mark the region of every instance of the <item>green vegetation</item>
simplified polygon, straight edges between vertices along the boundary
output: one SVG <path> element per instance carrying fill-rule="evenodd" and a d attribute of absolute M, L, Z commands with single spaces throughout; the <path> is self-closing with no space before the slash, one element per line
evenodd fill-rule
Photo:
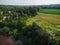
<path fill-rule="evenodd" d="M 7 33 L 7 37 L 8 36 L 12 35 L 13 36 L 15 40 L 21 40 L 23 44 L 24 45 L 60 45 L 60 15 L 57 15 L 57 12 L 54 12 L 56 10 L 58 11 L 58 9 L 51 9 L 52 10 L 48 9 L 40 9 L 40 7 L 33 6 L 29 7 L 30 6 L 26 7 L 16 7 L 12 6 L 12 8 L 8 6 L 6 8 L 6 5 L 4 9 L 4 6 L 0 6 L 0 28 L 3 33 L 2 34 L 2 35 L 6 35 Z M 55 14 L 44 14 L 46 13 L 50 12 L 48 13 L 52 13 L 52 12 Z M 44 12 L 44 13 L 40 13 L 43 12 Z M 47 12 L 45 11 L 49 11 Z"/>
<path fill-rule="evenodd" d="M 60 14 L 60 9 L 41 9 L 40 12 L 52 14 Z"/>

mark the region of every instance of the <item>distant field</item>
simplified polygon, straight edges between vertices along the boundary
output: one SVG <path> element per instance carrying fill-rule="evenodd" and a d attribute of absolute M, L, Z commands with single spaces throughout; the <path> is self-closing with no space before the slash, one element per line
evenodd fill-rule
<path fill-rule="evenodd" d="M 60 9 L 41 9 L 40 12 L 47 13 L 48 13 L 51 14 L 49 13 L 54 14 L 60 14 Z"/>
<path fill-rule="evenodd" d="M 34 16 L 36 17 L 30 18 L 28 19 L 26 25 L 28 25 L 35 21 L 40 23 L 39 24 L 39 25 L 44 28 L 47 27 L 49 27 L 53 29 L 54 30 L 59 29 L 60 27 L 60 15 L 54 14 L 48 14 L 42 13 L 38 13 L 38 15 Z"/>

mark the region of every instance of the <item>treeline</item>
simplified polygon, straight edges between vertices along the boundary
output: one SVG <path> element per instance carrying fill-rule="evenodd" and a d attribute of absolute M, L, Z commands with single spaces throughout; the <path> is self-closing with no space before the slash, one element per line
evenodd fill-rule
<path fill-rule="evenodd" d="M 40 7 L 44 9 L 60 9 L 60 4 L 53 4 L 49 5 L 41 5 Z"/>
<path fill-rule="evenodd" d="M 36 15 L 39 10 L 39 8 L 35 6 L 26 6 L 28 7 L 24 6 L 0 6 L 0 11 L 3 11 L 4 14 L 8 14 L 8 13 L 10 10 L 13 14 L 14 12 L 21 16 L 22 16 L 25 15 L 23 16 L 27 15 L 25 16 L 31 15 L 32 16 Z"/>

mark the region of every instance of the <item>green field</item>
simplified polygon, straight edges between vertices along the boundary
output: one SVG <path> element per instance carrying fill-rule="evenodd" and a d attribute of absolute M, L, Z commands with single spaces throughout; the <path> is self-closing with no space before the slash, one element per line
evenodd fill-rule
<path fill-rule="evenodd" d="M 42 13 L 38 13 L 38 15 L 34 16 L 36 17 L 30 18 L 28 19 L 26 23 L 26 25 L 31 25 L 33 23 L 31 22 L 36 22 L 38 26 L 39 26 L 44 30 L 50 34 L 55 40 L 59 41 L 60 40 L 60 36 L 56 36 L 56 33 L 59 32 L 60 32 L 60 15 L 54 14 L 48 14 Z M 60 35 L 60 33 L 57 34 Z"/>
<path fill-rule="evenodd" d="M 40 12 L 52 14 L 60 14 L 60 9 L 41 9 Z"/>
<path fill-rule="evenodd" d="M 48 27 L 51 28 L 52 32 L 53 31 L 60 29 L 60 15 L 52 14 L 39 13 L 37 14 L 39 15 L 34 16 L 36 17 L 30 18 L 26 21 L 26 25 L 28 25 L 35 21 L 36 21 L 38 25 L 40 25 L 44 30 L 44 28 L 48 28 Z M 47 29 L 49 30 L 51 29 Z"/>

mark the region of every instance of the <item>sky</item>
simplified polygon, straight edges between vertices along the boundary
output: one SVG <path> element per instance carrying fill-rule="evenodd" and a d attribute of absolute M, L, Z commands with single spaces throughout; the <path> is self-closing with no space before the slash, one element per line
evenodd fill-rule
<path fill-rule="evenodd" d="M 54 4 L 60 4 L 60 0 L 0 0 L 0 5 L 3 5 L 1 4 L 6 5 L 41 5 Z"/>

